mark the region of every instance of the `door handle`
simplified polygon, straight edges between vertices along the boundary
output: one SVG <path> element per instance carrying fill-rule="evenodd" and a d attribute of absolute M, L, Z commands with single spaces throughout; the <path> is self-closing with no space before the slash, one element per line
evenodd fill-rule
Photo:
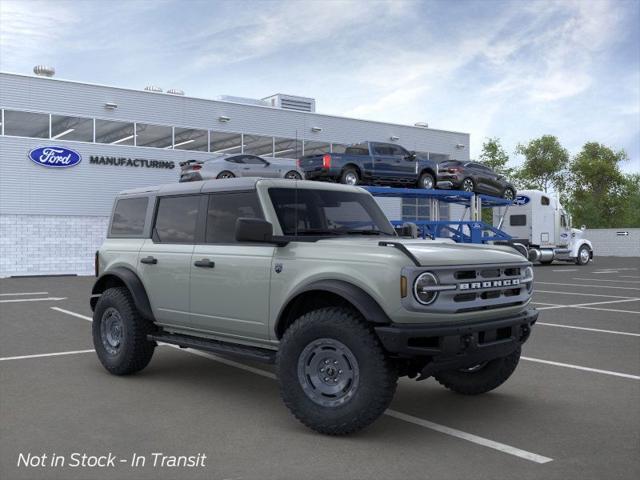
<path fill-rule="evenodd" d="M 194 262 L 194 266 L 198 267 L 209 268 L 214 268 L 216 264 L 212 261 L 208 259 L 201 259 L 203 260 L 198 260 Z"/>
<path fill-rule="evenodd" d="M 243 167 L 244 170 L 248 170 L 251 168 L 249 167 Z"/>
<path fill-rule="evenodd" d="M 144 264 L 157 264 L 158 262 L 158 261 L 155 257 L 151 256 L 147 256 L 147 257 L 141 259 L 140 262 Z"/>

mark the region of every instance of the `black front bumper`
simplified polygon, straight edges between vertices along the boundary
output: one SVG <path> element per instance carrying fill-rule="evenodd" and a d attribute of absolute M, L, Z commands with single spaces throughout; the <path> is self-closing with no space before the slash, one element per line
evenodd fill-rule
<path fill-rule="evenodd" d="M 473 366 L 494 359 L 506 356 L 514 352 L 528 339 L 533 325 L 537 321 L 538 313 L 534 308 L 530 308 L 515 316 L 494 320 L 452 325 L 420 325 L 398 324 L 374 327 L 383 346 L 390 354 L 402 358 L 412 359 L 419 358 L 427 363 L 421 373 L 423 378 L 439 371 L 451 370 Z"/>

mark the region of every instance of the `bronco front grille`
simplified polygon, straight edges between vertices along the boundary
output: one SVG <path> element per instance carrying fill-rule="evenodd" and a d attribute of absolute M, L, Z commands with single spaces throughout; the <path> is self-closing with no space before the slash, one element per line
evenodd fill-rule
<path fill-rule="evenodd" d="M 430 272 L 438 278 L 438 284 L 425 287 L 420 292 L 437 292 L 437 299 L 427 306 L 421 305 L 415 298 L 407 296 L 405 300 L 405 306 L 411 310 L 422 311 L 455 313 L 486 310 L 524 304 L 528 302 L 532 293 L 533 271 L 529 264 L 517 265 L 485 265 L 474 267 L 461 266 L 457 267 L 430 267 L 408 268 L 404 273 L 408 280 L 418 288 L 419 284 L 415 284 L 417 278 L 424 272 Z M 419 291 L 415 290 L 416 296 Z"/>

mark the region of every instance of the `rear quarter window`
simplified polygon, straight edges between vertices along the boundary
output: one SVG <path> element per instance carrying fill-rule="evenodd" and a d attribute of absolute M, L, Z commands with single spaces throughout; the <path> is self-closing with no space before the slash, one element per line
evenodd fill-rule
<path fill-rule="evenodd" d="M 117 201 L 112 220 L 109 237 L 124 237 L 141 236 L 143 233 L 149 197 L 139 197 L 135 198 L 121 199 Z"/>

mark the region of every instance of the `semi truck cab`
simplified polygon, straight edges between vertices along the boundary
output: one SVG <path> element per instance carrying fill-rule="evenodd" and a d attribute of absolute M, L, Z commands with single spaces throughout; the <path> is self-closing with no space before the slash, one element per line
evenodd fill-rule
<path fill-rule="evenodd" d="M 572 261 L 580 265 L 586 264 L 593 259 L 593 248 L 591 242 L 584 237 L 586 227 L 582 225 L 581 229 L 572 228 L 571 217 L 556 198 L 544 192 L 536 190 L 527 190 L 519 192 L 512 206 L 493 209 L 493 223 L 512 237 L 514 243 L 522 244 L 527 248 L 530 261 L 545 264 L 551 263 L 555 260 L 562 261 Z"/>

